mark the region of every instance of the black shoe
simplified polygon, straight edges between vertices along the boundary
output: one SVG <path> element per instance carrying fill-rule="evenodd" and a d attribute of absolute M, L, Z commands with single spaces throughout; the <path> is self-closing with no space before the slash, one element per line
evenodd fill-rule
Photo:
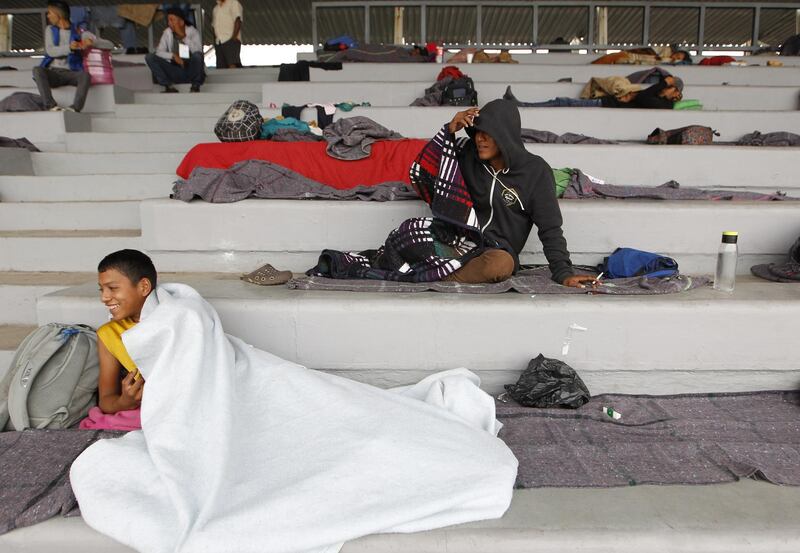
<path fill-rule="evenodd" d="M 200 91 L 200 86 L 198 85 L 193 84 L 190 89 L 190 92 L 195 93 L 201 92 Z"/>
<path fill-rule="evenodd" d="M 166 86 L 165 86 L 163 91 L 161 92 L 164 93 L 178 93 L 179 91 L 174 86 L 170 85 Z"/>

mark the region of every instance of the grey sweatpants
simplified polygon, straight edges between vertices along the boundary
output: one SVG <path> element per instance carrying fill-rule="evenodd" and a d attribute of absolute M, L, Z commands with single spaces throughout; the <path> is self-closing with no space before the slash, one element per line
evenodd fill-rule
<path fill-rule="evenodd" d="M 40 67 L 35 67 L 33 70 L 33 79 L 36 83 L 40 94 L 44 102 L 46 110 L 56 106 L 57 104 L 52 95 L 51 89 L 63 86 L 76 86 L 77 90 L 71 107 L 78 112 L 83 109 L 91 82 L 90 74 L 82 71 L 72 71 L 67 69 L 57 68 L 53 69 Z"/>

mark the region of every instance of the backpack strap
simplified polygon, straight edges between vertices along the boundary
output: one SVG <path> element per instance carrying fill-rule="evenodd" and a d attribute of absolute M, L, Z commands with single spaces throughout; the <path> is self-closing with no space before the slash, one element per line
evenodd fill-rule
<path fill-rule="evenodd" d="M 22 367 L 17 367 L 9 388 L 7 406 L 8 414 L 11 423 L 15 429 L 20 430 L 30 427 L 30 420 L 28 414 L 28 396 L 38 375 L 51 357 L 69 342 L 70 337 L 78 333 L 84 333 L 90 328 L 83 325 L 73 325 L 67 326 L 57 325 L 45 340 L 41 341 L 35 352 Z M 41 424 L 36 428 L 43 428 L 50 424 L 57 416 L 67 417 L 69 413 L 65 405 L 59 409 L 45 422 Z M 15 362 L 19 361 L 15 357 Z"/>

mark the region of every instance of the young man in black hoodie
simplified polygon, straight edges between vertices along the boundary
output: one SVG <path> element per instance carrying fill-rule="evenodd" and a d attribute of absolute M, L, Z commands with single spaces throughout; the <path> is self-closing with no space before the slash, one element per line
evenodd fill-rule
<path fill-rule="evenodd" d="M 497 282 L 507 279 L 519 269 L 519 256 L 535 223 L 551 271 L 553 280 L 566 286 L 577 287 L 592 285 L 594 276 L 574 274 L 562 228 L 562 219 L 556 195 L 552 169 L 542 158 L 528 152 L 522 142 L 519 110 L 513 102 L 499 99 L 488 103 L 481 109 L 473 108 L 457 113 L 449 124 L 449 131 L 452 135 L 464 128 L 471 139 L 463 143 L 457 155 L 460 170 L 473 201 L 475 210 L 487 250 L 445 279 L 466 283 Z"/>

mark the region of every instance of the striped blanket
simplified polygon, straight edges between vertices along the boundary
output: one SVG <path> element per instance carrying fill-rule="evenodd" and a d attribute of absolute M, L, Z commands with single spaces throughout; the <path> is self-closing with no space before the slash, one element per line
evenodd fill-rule
<path fill-rule="evenodd" d="M 410 185 L 431 208 L 432 216 L 407 219 L 392 231 L 379 249 L 360 252 L 345 252 L 327 249 L 322 252 L 316 266 L 308 271 L 306 275 L 342 279 L 367 279 L 409 282 L 431 282 L 441 280 L 453 273 L 481 251 L 481 235 L 473 203 L 459 168 L 457 154 L 466 137 L 457 141 L 445 125 L 422 150 L 410 167 Z"/>

